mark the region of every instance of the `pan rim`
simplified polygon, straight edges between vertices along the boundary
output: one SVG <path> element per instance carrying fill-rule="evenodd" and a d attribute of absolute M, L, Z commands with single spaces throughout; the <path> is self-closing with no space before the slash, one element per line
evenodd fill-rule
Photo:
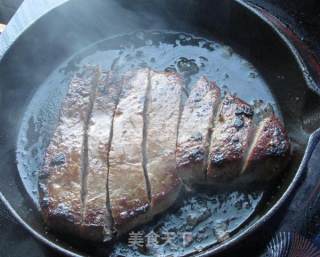
<path fill-rule="evenodd" d="M 312 74 L 310 73 L 308 68 L 304 60 L 299 52 L 290 39 L 284 35 L 284 33 L 271 21 L 265 16 L 259 12 L 258 8 L 262 8 L 260 6 L 244 2 L 244 0 L 232 0 L 234 1 L 249 11 L 270 27 L 280 38 L 283 41 L 290 51 L 298 64 L 302 73 L 304 79 L 307 84 L 308 87 L 317 94 L 320 95 L 320 88 L 313 78 Z M 270 14 L 269 12 L 266 13 Z"/>
<path fill-rule="evenodd" d="M 299 182 L 303 176 L 306 170 L 306 167 L 320 138 L 320 128 L 312 133 L 309 139 L 305 152 L 298 169 L 295 174 L 289 185 L 282 195 L 268 211 L 261 217 L 257 219 L 254 223 L 235 235 L 231 239 L 196 254 L 193 256 L 208 256 L 220 253 L 229 248 L 232 247 L 245 238 L 253 233 L 272 217 L 283 205 L 288 199 L 296 188 Z M 300 54 L 292 43 L 275 25 L 262 15 L 253 7 L 242 0 L 232 0 L 239 4 L 266 23 L 281 39 L 289 49 L 297 62 L 308 87 L 320 95 L 320 89 L 310 74 Z M 28 231 L 38 240 L 53 249 L 68 256 L 77 257 L 83 257 L 87 255 L 81 255 L 67 249 L 47 239 L 39 233 L 23 220 L 23 219 L 16 211 L 0 190 L 0 199 L 8 209 L 14 218 Z M 11 46 L 19 40 L 20 36 L 26 32 L 35 22 L 39 21 L 42 17 L 60 7 L 63 3 L 51 9 L 47 12 L 39 17 L 17 35 L 14 41 L 10 43 L 8 47 L 0 58 L 2 60 L 6 55 Z"/>

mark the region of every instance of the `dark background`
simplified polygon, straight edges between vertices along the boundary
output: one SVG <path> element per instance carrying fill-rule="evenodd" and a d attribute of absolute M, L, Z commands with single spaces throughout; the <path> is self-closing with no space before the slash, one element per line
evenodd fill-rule
<path fill-rule="evenodd" d="M 320 56 L 320 25 L 320 0 L 249 0 L 252 2 L 270 11 L 291 27 L 305 42 L 314 52 L 319 58 Z M 0 257 L 20 257 L 24 256 L 33 257 L 60 257 L 54 252 L 53 252 L 32 238 L 24 229 L 20 227 L 5 209 L 5 208 L 0 202 Z M 0 0 L 0 23 L 7 23 L 15 12 L 22 0 Z M 313 214 L 308 227 L 304 234 L 315 240 L 319 237 L 320 231 L 319 227 L 320 221 L 319 215 L 320 213 L 320 207 Z M 247 250 L 241 249 L 245 252 L 230 255 L 235 257 L 242 256 L 259 256 L 263 250 L 254 250 L 258 253 L 249 253 L 254 247 L 249 245 Z M 320 147 L 318 147 L 317 156 L 314 156 L 314 161 L 319 163 L 320 151 Z M 320 165 L 316 165 L 317 169 L 320 170 Z"/>

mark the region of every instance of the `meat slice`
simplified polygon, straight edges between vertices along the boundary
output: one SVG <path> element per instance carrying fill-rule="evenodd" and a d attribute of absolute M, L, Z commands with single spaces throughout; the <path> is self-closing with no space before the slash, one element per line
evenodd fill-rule
<path fill-rule="evenodd" d="M 83 208 L 82 195 L 82 178 L 84 166 L 83 151 L 84 153 L 84 141 L 86 124 L 88 120 L 88 116 L 90 112 L 92 97 L 99 75 L 98 70 L 93 68 L 87 68 L 82 74 L 78 74 L 71 82 L 65 100 L 62 105 L 58 124 L 45 155 L 44 166 L 40 173 L 39 180 L 40 204 L 45 219 L 51 228 L 66 233 L 72 233 L 86 237 L 86 233 L 82 229 L 82 214 Z"/>
<path fill-rule="evenodd" d="M 247 160 L 245 160 L 241 175 L 244 177 L 245 182 L 260 181 L 267 181 L 279 174 L 280 171 L 284 169 L 287 164 L 290 151 L 290 144 L 285 130 L 280 120 L 273 115 L 266 118 L 261 122 L 249 151 Z"/>
<path fill-rule="evenodd" d="M 112 237 L 112 220 L 107 192 L 108 166 L 108 158 L 112 133 L 113 119 L 116 107 L 118 102 L 121 89 L 121 84 L 113 77 L 111 72 L 102 73 L 102 76 L 97 87 L 94 104 L 88 127 L 88 162 L 86 182 L 86 198 L 84 216 L 84 223 L 89 233 L 92 240 L 106 240 L 110 240 Z"/>
<path fill-rule="evenodd" d="M 194 181 L 201 182 L 205 182 L 207 167 L 208 148 L 210 143 L 209 141 L 214 117 L 220 102 L 221 94 L 220 90 L 213 82 L 209 82 L 206 77 L 202 77 L 196 84 L 192 90 L 188 99 L 185 104 L 179 128 L 179 136 L 177 148 L 177 159 L 176 157 L 178 174 L 186 183 L 194 183 Z"/>
<path fill-rule="evenodd" d="M 182 95 L 184 84 L 181 78 L 175 73 L 157 72 L 151 71 L 150 76 L 150 85 L 146 110 L 146 124 L 145 131 L 146 135 L 145 150 L 145 167 L 150 184 L 151 196 L 151 217 L 165 210 L 172 205 L 178 196 L 181 184 L 179 178 L 176 173 L 176 165 L 175 156 L 177 139 L 178 127 L 180 116 Z"/>
<path fill-rule="evenodd" d="M 253 136 L 255 129 L 252 118 L 254 113 L 253 108 L 249 105 L 235 96 L 227 93 L 220 106 L 214 122 L 214 127 L 212 133 L 208 164 L 207 179 L 209 183 L 224 182 L 237 178 L 240 174 L 242 167 L 243 158 L 249 146 L 250 141 Z"/>
<path fill-rule="evenodd" d="M 123 234 L 139 224 L 146 223 L 149 219 L 148 213 L 149 205 L 148 189 L 143 166 L 143 153 L 142 149 L 143 141 L 144 119 L 143 114 L 148 85 L 149 69 L 143 69 L 126 75 L 122 87 L 122 91 L 116 111 L 113 123 L 113 136 L 109 156 L 109 170 L 108 189 L 112 215 L 118 235 Z"/>

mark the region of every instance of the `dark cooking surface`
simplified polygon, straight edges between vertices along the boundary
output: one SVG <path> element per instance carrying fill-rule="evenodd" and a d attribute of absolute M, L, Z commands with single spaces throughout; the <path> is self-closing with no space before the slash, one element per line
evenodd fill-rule
<path fill-rule="evenodd" d="M 7 256 L 23 256 L 38 257 L 45 256 L 51 257 L 59 255 L 48 250 L 39 243 L 35 241 L 32 237 L 19 226 L 10 221 L 10 220 L 4 211 L 0 219 L 0 256 L 6 257 Z M 311 237 L 316 235 L 319 231 L 317 227 L 317 215 L 316 215 L 317 205 L 320 206 L 316 198 L 312 198 L 309 202 L 305 202 L 300 198 L 294 200 L 291 205 L 290 210 L 287 214 L 287 217 L 283 223 L 282 227 L 278 230 L 283 231 L 300 231 L 307 234 Z M 301 189 L 302 192 L 300 196 L 311 194 L 309 192 L 312 188 L 316 188 L 314 177 L 316 171 L 320 169 L 320 165 L 317 160 L 317 156 L 320 156 L 320 146 L 319 146 L 311 163 L 308 177 Z M 244 247 L 240 249 L 247 256 L 262 256 L 258 254 L 249 255 L 248 250 Z M 268 232 L 264 230 L 259 239 L 268 238 Z M 306 14 L 304 14 L 304 19 L 307 25 L 309 20 Z M 320 36 L 315 34 L 311 36 L 320 39 Z M 239 254 L 230 254 L 230 256 L 239 256 Z M 252 244 L 249 251 L 253 251 Z M 282 1 L 284 5 L 287 1 Z M 263 1 L 255 1 L 260 3 Z M 315 12 L 313 8 L 311 12 Z M 307 28 L 311 28 L 309 24 Z M 316 193 L 314 197 L 318 197 Z M 292 218 L 294 217 L 298 217 L 298 219 Z M 307 204 L 312 203 L 312 206 Z M 312 207 L 310 209 L 305 207 Z M 289 22 L 292 19 L 288 19 Z M 305 210 L 308 210 L 306 214 Z M 274 3 L 275 1 L 270 1 Z"/>

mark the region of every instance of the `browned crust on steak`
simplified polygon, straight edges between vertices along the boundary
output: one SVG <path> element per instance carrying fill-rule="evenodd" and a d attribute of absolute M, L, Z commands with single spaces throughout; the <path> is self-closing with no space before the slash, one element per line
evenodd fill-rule
<path fill-rule="evenodd" d="M 128 72 L 118 80 L 112 72 L 102 73 L 96 68 L 87 68 L 83 73 L 78 75 L 71 81 L 67 95 L 62 105 L 58 125 L 46 152 L 43 168 L 40 173 L 39 182 L 40 204 L 45 220 L 50 227 L 60 232 L 76 235 L 89 240 L 110 240 L 115 236 L 120 236 L 137 226 L 148 222 L 156 215 L 168 209 L 176 200 L 183 185 L 181 178 L 188 184 L 226 185 L 240 182 L 246 184 L 258 181 L 267 181 L 276 176 L 287 164 L 290 151 L 290 143 L 283 124 L 273 113 L 267 117 L 259 114 L 253 107 L 235 96 L 228 93 L 221 97 L 221 89 L 204 77 L 199 80 L 193 88 L 182 112 L 182 101 L 185 83 L 178 74 L 170 72 L 159 72 L 144 69 Z"/>
<path fill-rule="evenodd" d="M 212 183 L 229 181 L 238 177 L 241 171 L 242 161 L 246 150 L 249 146 L 249 139 L 253 136 L 254 128 L 252 119 L 253 115 L 253 111 L 252 107 L 237 97 L 230 94 L 227 94 L 224 98 L 220 106 L 217 116 L 214 121 L 214 127 L 212 133 L 208 163 L 207 179 L 209 183 Z"/>
<path fill-rule="evenodd" d="M 286 167 L 288 160 L 290 152 L 290 143 L 286 132 L 282 123 L 276 116 L 272 115 L 272 116 L 264 119 L 260 124 L 254 139 L 247 159 L 244 164 L 242 174 L 245 178 L 245 182 L 256 181 L 266 181 L 271 179 L 278 175 L 280 171 Z"/>
<path fill-rule="evenodd" d="M 209 81 L 203 76 L 196 84 L 192 90 L 188 99 L 185 104 L 180 123 L 179 132 L 179 136 L 176 153 L 177 169 L 178 174 L 185 182 L 189 183 L 193 181 L 201 182 L 205 182 L 207 168 L 208 150 L 210 142 L 211 132 L 214 117 L 220 102 L 221 94 L 220 90 L 215 83 Z"/>

